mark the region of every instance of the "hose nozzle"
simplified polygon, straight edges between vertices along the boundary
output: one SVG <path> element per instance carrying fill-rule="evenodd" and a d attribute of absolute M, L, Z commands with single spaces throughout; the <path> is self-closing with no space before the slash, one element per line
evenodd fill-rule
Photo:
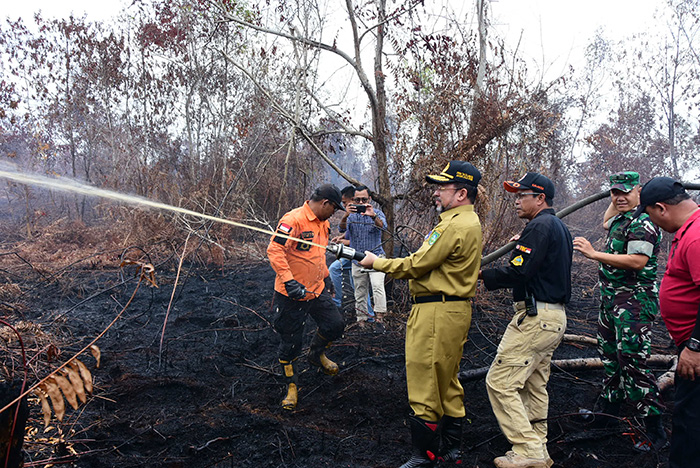
<path fill-rule="evenodd" d="M 327 251 L 328 251 L 335 255 L 337 259 L 343 258 L 360 261 L 365 258 L 365 254 L 347 246 L 343 244 L 331 244 L 326 247 Z"/>

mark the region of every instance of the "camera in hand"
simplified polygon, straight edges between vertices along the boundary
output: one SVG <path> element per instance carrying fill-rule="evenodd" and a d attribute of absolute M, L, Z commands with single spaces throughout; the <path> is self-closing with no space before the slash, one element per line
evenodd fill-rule
<path fill-rule="evenodd" d="M 356 204 L 351 205 L 355 208 L 355 212 L 360 213 L 364 213 L 366 210 L 366 205 Z"/>

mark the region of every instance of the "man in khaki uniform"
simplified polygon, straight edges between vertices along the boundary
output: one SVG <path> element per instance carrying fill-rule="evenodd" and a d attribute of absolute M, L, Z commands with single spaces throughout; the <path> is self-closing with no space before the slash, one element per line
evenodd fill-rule
<path fill-rule="evenodd" d="M 427 181 L 439 185 L 433 194 L 441 220 L 428 236 L 418 251 L 406 258 L 392 259 L 379 258 L 368 250 L 360 265 L 384 272 L 400 279 L 407 278 L 414 303 L 407 324 L 405 349 L 408 396 L 413 415 L 409 416 L 413 450 L 412 456 L 401 468 L 433 467 L 436 459 L 455 464 L 461 463 L 460 445 L 463 419 L 465 415 L 463 389 L 457 377 L 459 366 L 471 321 L 471 303 L 469 298 L 474 297 L 482 249 L 481 225 L 473 207 L 481 174 L 472 164 L 461 161 L 450 161 L 441 174 L 425 176 Z"/>
<path fill-rule="evenodd" d="M 571 282 L 570 277 L 573 247 L 570 233 L 551 207 L 555 191 L 553 183 L 546 177 L 537 173 L 529 172 L 517 182 L 504 181 L 504 189 L 515 194 L 515 205 L 518 216 L 529 221 L 518 239 L 508 264 L 504 267 L 483 270 L 479 275 L 487 289 L 512 288 L 515 314 L 505 331 L 497 350 L 497 354 L 486 377 L 488 396 L 500 427 L 512 446 L 512 450 L 493 461 L 497 468 L 542 468 L 551 466 L 553 462 L 546 450 L 548 402 L 547 384 L 549 377 L 552 354 L 562 339 L 566 326 L 565 304 L 571 297 Z"/>

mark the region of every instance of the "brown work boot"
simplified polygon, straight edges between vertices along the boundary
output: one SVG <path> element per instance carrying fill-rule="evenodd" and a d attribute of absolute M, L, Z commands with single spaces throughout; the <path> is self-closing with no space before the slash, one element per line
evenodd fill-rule
<path fill-rule="evenodd" d="M 498 468 L 547 468 L 547 464 L 545 458 L 527 458 L 512 451 L 508 451 L 505 455 L 494 459 L 494 465 Z"/>

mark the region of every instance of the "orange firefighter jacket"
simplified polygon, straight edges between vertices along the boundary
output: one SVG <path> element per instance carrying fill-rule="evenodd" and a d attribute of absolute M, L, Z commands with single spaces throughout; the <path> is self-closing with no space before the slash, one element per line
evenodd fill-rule
<path fill-rule="evenodd" d="M 324 280 L 329 274 L 326 264 L 326 249 L 277 236 L 273 236 L 267 249 L 268 257 L 273 268 L 277 274 L 274 289 L 283 295 L 287 295 L 284 283 L 293 279 L 304 285 L 308 292 L 304 300 L 314 299 L 320 295 L 324 287 Z M 330 230 L 330 222 L 319 220 L 313 212 L 306 201 L 303 206 L 287 212 L 281 219 L 277 227 L 276 232 L 315 243 L 324 246 L 328 245 Z"/>

